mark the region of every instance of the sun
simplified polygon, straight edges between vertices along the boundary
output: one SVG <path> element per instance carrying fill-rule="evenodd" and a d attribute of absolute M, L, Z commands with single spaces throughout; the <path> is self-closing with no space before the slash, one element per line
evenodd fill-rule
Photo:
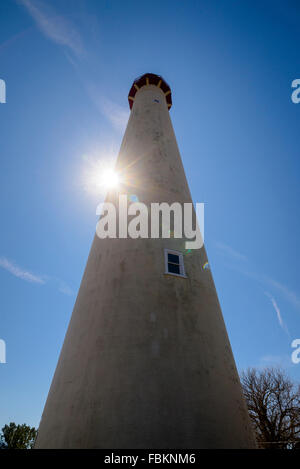
<path fill-rule="evenodd" d="M 101 186 L 103 185 L 106 189 L 113 189 L 118 187 L 120 180 L 118 173 L 112 170 L 106 170 L 101 176 L 99 181 Z"/>
<path fill-rule="evenodd" d="M 119 171 L 114 170 L 115 162 L 115 158 L 109 154 L 105 155 L 99 153 L 95 155 L 84 155 L 83 160 L 84 162 L 80 174 L 82 184 L 86 192 L 94 196 L 100 197 L 105 197 L 108 191 L 113 190 L 118 190 L 122 182 L 122 179 Z"/>

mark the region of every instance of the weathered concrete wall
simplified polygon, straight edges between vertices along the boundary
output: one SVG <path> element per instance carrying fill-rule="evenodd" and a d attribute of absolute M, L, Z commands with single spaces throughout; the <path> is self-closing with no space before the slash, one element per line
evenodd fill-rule
<path fill-rule="evenodd" d="M 246 448 L 255 446 L 235 364 L 210 270 L 202 270 L 207 259 L 205 249 L 195 250 L 184 256 L 187 279 L 165 275 L 164 247 L 184 252 L 184 240 L 178 239 L 100 239 L 96 236 L 94 240 L 64 343 L 45 407 L 36 444 L 37 448 Z M 190 202 L 191 198 L 163 92 L 153 85 L 142 87 L 137 93 L 116 166 L 125 181 L 121 192 L 136 194 L 141 202 Z M 110 193 L 107 200 L 113 199 L 116 194 Z"/>

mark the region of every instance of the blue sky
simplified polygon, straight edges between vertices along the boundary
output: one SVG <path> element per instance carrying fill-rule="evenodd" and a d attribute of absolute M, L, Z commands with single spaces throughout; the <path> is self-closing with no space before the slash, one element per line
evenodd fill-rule
<path fill-rule="evenodd" d="M 90 176 L 98 162 L 115 161 L 129 114 L 127 95 L 134 78 L 146 72 L 161 74 L 171 86 L 173 95 L 171 116 L 194 202 L 205 202 L 205 243 L 238 369 L 281 364 L 296 381 L 300 381 L 300 365 L 291 364 L 292 340 L 300 337 L 299 241 L 300 237 L 299 208 L 299 134 L 300 106 L 291 102 L 291 82 L 300 76 L 299 31 L 299 3 L 289 1 L 196 1 L 68 0 L 1 0 L 0 5 L 0 78 L 6 81 L 7 103 L 0 105 L 0 143 L 1 147 L 0 180 L 1 203 L 0 262 L 1 307 L 0 339 L 6 340 L 7 364 L 0 364 L 0 427 L 11 421 L 38 425 L 83 272 L 94 233 L 99 195 L 91 190 Z"/>

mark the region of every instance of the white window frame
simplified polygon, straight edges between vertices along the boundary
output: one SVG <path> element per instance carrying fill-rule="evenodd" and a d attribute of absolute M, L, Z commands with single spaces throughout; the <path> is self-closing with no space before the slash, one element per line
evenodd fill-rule
<path fill-rule="evenodd" d="M 185 271 L 184 264 L 183 254 L 179 251 L 177 251 L 169 249 L 165 248 L 167 249 L 164 249 L 165 264 L 165 274 L 183 278 L 187 278 Z M 173 254 L 178 256 L 179 258 L 179 266 L 180 274 L 174 273 L 168 271 L 168 254 Z"/>

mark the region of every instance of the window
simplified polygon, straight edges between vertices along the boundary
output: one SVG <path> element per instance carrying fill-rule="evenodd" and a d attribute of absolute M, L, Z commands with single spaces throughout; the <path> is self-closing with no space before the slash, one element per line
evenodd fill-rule
<path fill-rule="evenodd" d="M 186 277 L 184 268 L 183 257 L 182 253 L 175 251 L 167 249 L 165 249 L 165 273 L 168 274 L 177 276 Z"/>

